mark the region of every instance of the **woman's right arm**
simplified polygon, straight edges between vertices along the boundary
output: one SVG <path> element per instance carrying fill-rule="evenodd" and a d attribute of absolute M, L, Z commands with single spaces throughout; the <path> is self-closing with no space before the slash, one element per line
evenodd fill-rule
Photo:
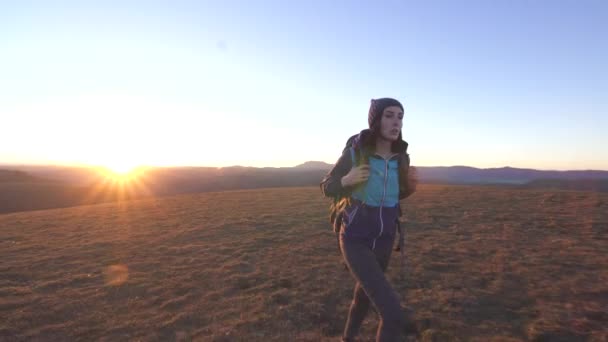
<path fill-rule="evenodd" d="M 325 176 L 320 185 L 323 194 L 327 197 L 340 197 L 349 195 L 352 190 L 352 186 L 343 186 L 342 182 L 342 178 L 349 173 L 352 167 L 352 162 L 350 154 L 350 150 L 346 148 L 330 172 Z"/>

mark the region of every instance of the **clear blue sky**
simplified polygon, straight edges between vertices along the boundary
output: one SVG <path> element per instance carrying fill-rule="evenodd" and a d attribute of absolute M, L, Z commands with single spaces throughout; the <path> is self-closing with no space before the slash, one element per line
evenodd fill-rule
<path fill-rule="evenodd" d="M 0 163 L 83 163 L 96 164 L 292 166 L 311 159 L 334 163 L 348 137 L 367 126 L 367 111 L 371 97 L 398 97 L 405 104 L 404 137 L 409 143 L 413 164 L 421 166 L 466 165 L 481 167 L 513 166 L 546 169 L 608 169 L 608 1 L 438 1 L 96 1 L 17 1 L 0 3 Z"/>

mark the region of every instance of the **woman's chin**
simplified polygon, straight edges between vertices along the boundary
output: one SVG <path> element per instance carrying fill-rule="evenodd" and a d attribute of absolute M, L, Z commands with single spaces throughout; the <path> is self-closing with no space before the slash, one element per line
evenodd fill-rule
<path fill-rule="evenodd" d="M 384 139 L 388 141 L 393 142 L 397 141 L 399 139 L 399 135 L 395 136 L 389 135 L 391 136 L 384 136 Z"/>

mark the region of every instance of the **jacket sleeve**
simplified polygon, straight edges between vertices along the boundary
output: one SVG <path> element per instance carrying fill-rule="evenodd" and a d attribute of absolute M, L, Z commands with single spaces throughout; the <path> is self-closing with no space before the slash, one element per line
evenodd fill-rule
<path fill-rule="evenodd" d="M 409 154 L 405 153 L 401 162 L 399 181 L 400 179 L 400 184 L 399 199 L 401 200 L 406 198 L 413 194 L 416 190 L 417 182 L 418 182 L 417 175 L 417 171 L 414 167 L 410 166 L 410 161 Z"/>
<path fill-rule="evenodd" d="M 352 191 L 353 187 L 343 187 L 340 180 L 349 172 L 352 167 L 352 162 L 350 154 L 350 150 L 346 148 L 332 169 L 324 178 L 320 184 L 321 190 L 324 196 L 336 198 L 337 197 L 348 196 Z"/>

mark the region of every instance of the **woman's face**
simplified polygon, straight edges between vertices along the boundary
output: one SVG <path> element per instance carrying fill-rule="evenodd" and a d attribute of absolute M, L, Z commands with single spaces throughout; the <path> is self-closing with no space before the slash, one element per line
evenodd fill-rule
<path fill-rule="evenodd" d="M 385 139 L 391 141 L 396 141 L 399 137 L 403 123 L 403 117 L 404 113 L 399 106 L 391 106 L 384 109 L 380 123 L 381 132 L 381 136 Z"/>

